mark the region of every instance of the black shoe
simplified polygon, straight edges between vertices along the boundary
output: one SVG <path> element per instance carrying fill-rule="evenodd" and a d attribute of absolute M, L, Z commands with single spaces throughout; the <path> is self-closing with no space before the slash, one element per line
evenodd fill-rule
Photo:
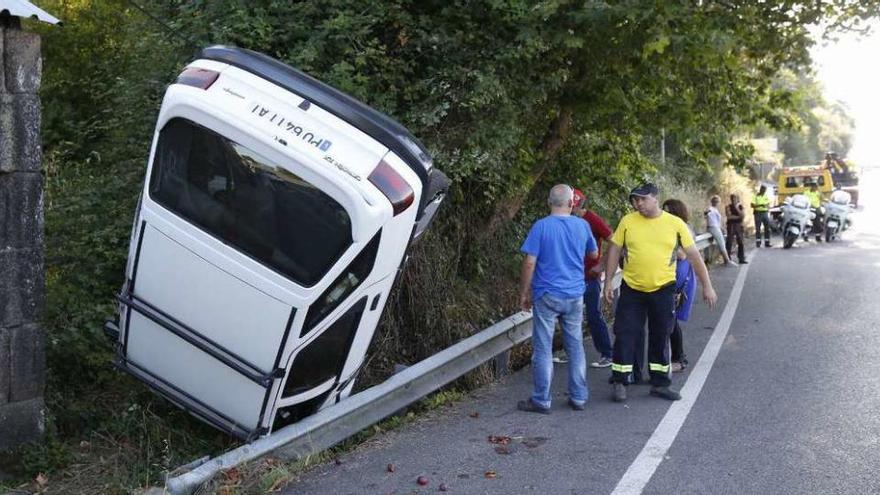
<path fill-rule="evenodd" d="M 744 259 L 741 259 L 737 262 L 740 264 L 746 264 L 750 263 L 748 261 Z"/>
<path fill-rule="evenodd" d="M 616 402 L 625 402 L 627 398 L 626 388 L 624 384 L 620 383 L 614 383 L 612 391 L 612 400 Z"/>
<path fill-rule="evenodd" d="M 568 403 L 571 408 L 576 411 L 582 411 L 586 408 L 584 403 L 579 404 L 575 402 L 571 399 L 569 397 L 568 402 Z"/>
<path fill-rule="evenodd" d="M 669 388 L 668 386 L 664 387 L 655 387 L 657 386 L 651 388 L 650 393 L 651 395 L 672 401 L 676 401 L 681 399 L 681 395 L 677 392 Z"/>
<path fill-rule="evenodd" d="M 761 243 L 760 241 L 756 243 L 756 248 L 761 248 Z"/>
<path fill-rule="evenodd" d="M 764 247 L 769 248 L 771 247 L 771 245 L 769 241 L 767 242 L 765 242 Z"/>
<path fill-rule="evenodd" d="M 530 399 L 517 402 L 517 409 L 523 411 L 527 412 L 531 412 L 543 414 L 550 414 L 551 410 L 547 408 L 542 407 L 536 404 Z"/>

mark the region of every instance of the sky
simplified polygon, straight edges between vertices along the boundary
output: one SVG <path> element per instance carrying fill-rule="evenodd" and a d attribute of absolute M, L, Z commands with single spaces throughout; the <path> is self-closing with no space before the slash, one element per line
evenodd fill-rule
<path fill-rule="evenodd" d="M 847 104 L 851 115 L 856 121 L 856 133 L 853 148 L 847 157 L 863 167 L 880 167 L 880 66 L 877 62 L 880 51 L 880 21 L 872 23 L 872 33 L 866 37 L 853 34 L 842 35 L 837 42 L 819 42 L 814 48 L 812 53 L 816 66 L 818 79 L 823 85 L 826 97 L 830 101 L 839 100 Z"/>

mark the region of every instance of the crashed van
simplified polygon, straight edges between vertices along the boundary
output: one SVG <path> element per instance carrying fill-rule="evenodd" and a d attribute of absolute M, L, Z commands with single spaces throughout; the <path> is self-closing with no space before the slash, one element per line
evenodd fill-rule
<path fill-rule="evenodd" d="M 104 327 L 117 346 L 116 365 L 203 421 L 246 441 L 261 436 L 335 403 L 350 394 L 391 289 L 406 260 L 408 249 L 427 229 L 444 198 L 449 184 L 420 142 L 398 122 L 331 87 L 266 55 L 234 47 L 214 46 L 204 49 L 166 91 L 158 118 L 143 189 L 133 225 L 124 284 L 118 298 L 118 314 Z"/>

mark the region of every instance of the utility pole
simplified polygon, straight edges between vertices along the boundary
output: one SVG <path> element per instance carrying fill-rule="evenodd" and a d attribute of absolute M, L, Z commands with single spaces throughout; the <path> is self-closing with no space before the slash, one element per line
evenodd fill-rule
<path fill-rule="evenodd" d="M 42 65 L 39 35 L 21 29 L 20 18 L 35 18 L 55 25 L 60 21 L 24 0 L 0 0 L 0 451 L 38 438 L 44 433 L 45 337 L 40 321 L 44 304 L 45 278 L 43 263 L 43 186 L 40 132 L 40 100 L 38 95 Z"/>
<path fill-rule="evenodd" d="M 660 155 L 661 165 L 666 166 L 666 149 L 665 142 L 666 138 L 665 127 L 661 129 Z"/>

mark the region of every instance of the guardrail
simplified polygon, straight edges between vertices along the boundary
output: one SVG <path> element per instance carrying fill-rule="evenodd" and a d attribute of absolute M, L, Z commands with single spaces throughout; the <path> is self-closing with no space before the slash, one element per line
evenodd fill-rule
<path fill-rule="evenodd" d="M 189 471 L 166 479 L 166 491 L 174 495 L 189 495 L 218 472 L 271 453 L 282 459 L 294 460 L 327 449 L 428 395 L 495 357 L 506 367 L 507 354 L 512 347 L 528 340 L 531 335 L 531 313 L 519 312 L 394 375 L 380 384 L 351 396 L 337 404 L 252 442 L 241 446 L 212 459 L 204 458 L 177 469 Z M 701 251 L 712 244 L 710 234 L 702 234 L 696 237 L 697 246 Z M 612 281 L 615 289 L 619 287 L 621 275 L 619 271 Z"/>

